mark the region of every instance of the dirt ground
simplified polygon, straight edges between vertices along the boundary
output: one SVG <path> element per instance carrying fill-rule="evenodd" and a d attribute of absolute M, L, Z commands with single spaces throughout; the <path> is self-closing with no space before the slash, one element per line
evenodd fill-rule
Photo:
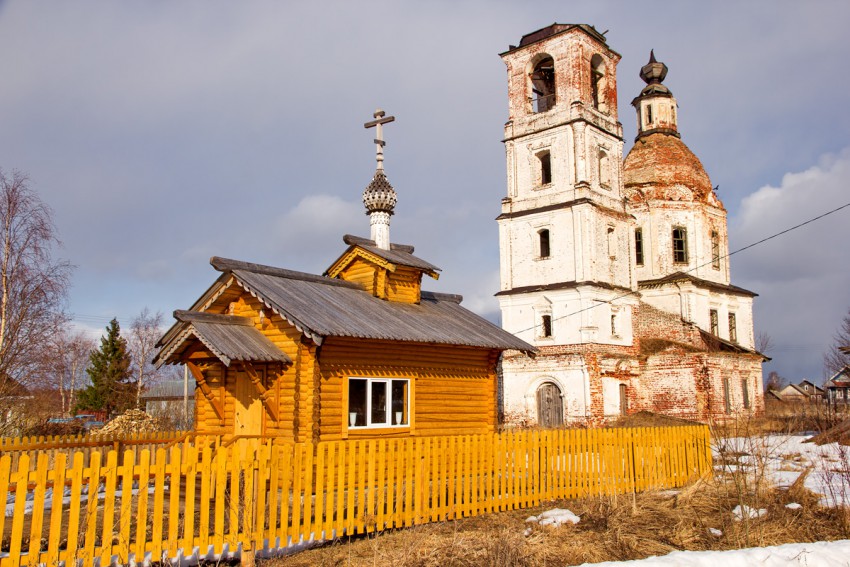
<path fill-rule="evenodd" d="M 817 497 L 797 486 L 787 490 L 743 486 L 733 478 L 704 480 L 680 491 L 650 492 L 634 495 L 551 502 L 537 508 L 500 513 L 359 537 L 345 538 L 292 556 L 262 561 L 262 567 L 367 565 L 416 566 L 498 566 L 577 565 L 587 562 L 636 559 L 682 550 L 720 550 L 788 543 L 841 539 L 850 536 L 850 522 L 845 510 L 819 507 Z M 541 527 L 525 522 L 528 517 L 556 507 L 569 509 L 581 517 L 581 522 L 558 527 Z M 766 517 L 736 521 L 731 512 L 740 503 L 767 510 Z M 784 506 L 793 502 L 803 505 L 795 509 Z"/>

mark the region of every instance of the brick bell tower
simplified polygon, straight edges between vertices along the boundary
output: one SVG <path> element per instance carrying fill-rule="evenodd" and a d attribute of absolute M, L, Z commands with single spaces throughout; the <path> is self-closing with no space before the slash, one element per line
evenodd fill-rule
<path fill-rule="evenodd" d="M 505 329 L 538 346 L 588 343 L 631 344 L 630 305 L 636 301 L 633 297 L 614 299 L 637 288 L 631 258 L 632 218 L 625 209 L 622 178 L 623 131 L 617 115 L 616 66 L 621 56 L 607 46 L 604 36 L 588 25 L 554 24 L 522 37 L 520 43 L 501 55 L 508 69 L 509 119 L 504 128 L 507 166 L 507 195 L 502 201 L 502 213 L 498 218 L 500 237 L 501 290 L 498 294 Z"/>

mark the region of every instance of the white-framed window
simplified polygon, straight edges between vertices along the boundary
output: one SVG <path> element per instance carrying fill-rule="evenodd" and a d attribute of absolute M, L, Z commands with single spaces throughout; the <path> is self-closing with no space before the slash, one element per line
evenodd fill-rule
<path fill-rule="evenodd" d="M 409 427 L 410 421 L 410 380 L 395 378 L 390 379 L 361 377 L 349 377 L 348 382 L 348 424 L 350 429 L 396 427 Z"/>

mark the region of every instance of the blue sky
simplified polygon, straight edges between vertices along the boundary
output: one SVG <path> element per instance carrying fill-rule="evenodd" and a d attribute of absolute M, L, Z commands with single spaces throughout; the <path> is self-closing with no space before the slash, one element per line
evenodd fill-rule
<path fill-rule="evenodd" d="M 378 105 L 398 119 L 385 128 L 387 173 L 400 196 L 392 227 L 393 241 L 415 244 L 419 255 L 443 268 L 441 279 L 425 287 L 464 294 L 466 306 L 492 318 L 497 314 L 498 242 L 495 220 L 506 187 L 502 127 L 507 117 L 506 72 L 498 54 L 529 32 L 554 22 L 594 24 L 623 57 L 618 68 L 620 116 L 629 150 L 635 134 L 634 110 L 628 104 L 643 86 L 637 74 L 652 48 L 670 69 L 666 82 L 678 100 L 682 138 L 702 161 L 729 212 L 732 250 L 850 201 L 849 21 L 850 3 L 842 1 L 684 2 L 488 2 L 472 0 L 463 2 L 1 2 L 0 11 L 0 168 L 28 172 L 33 186 L 53 209 L 64 245 L 59 254 L 76 265 L 69 307 L 79 325 L 99 331 L 113 315 L 126 325 L 144 306 L 167 313 L 188 306 L 217 277 L 207 260 L 216 255 L 321 273 L 343 249 L 342 233 L 369 234 L 360 196 L 374 169 L 373 133 L 362 128 Z M 793 379 L 822 378 L 821 355 L 850 303 L 850 209 L 732 257 L 734 284 L 756 291 L 756 327 L 774 337 L 773 361 L 765 367 Z"/>

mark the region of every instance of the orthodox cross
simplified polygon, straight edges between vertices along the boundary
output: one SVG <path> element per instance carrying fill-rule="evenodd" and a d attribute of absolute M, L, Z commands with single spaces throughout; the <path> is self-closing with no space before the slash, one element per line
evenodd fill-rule
<path fill-rule="evenodd" d="M 368 128 L 376 127 L 376 138 L 373 140 L 376 145 L 376 152 L 377 170 L 383 170 L 383 148 L 386 144 L 382 136 L 382 125 L 388 123 L 393 122 L 396 118 L 393 116 L 385 116 L 385 112 L 378 108 L 373 115 L 375 120 L 365 123 L 363 127 Z"/>

